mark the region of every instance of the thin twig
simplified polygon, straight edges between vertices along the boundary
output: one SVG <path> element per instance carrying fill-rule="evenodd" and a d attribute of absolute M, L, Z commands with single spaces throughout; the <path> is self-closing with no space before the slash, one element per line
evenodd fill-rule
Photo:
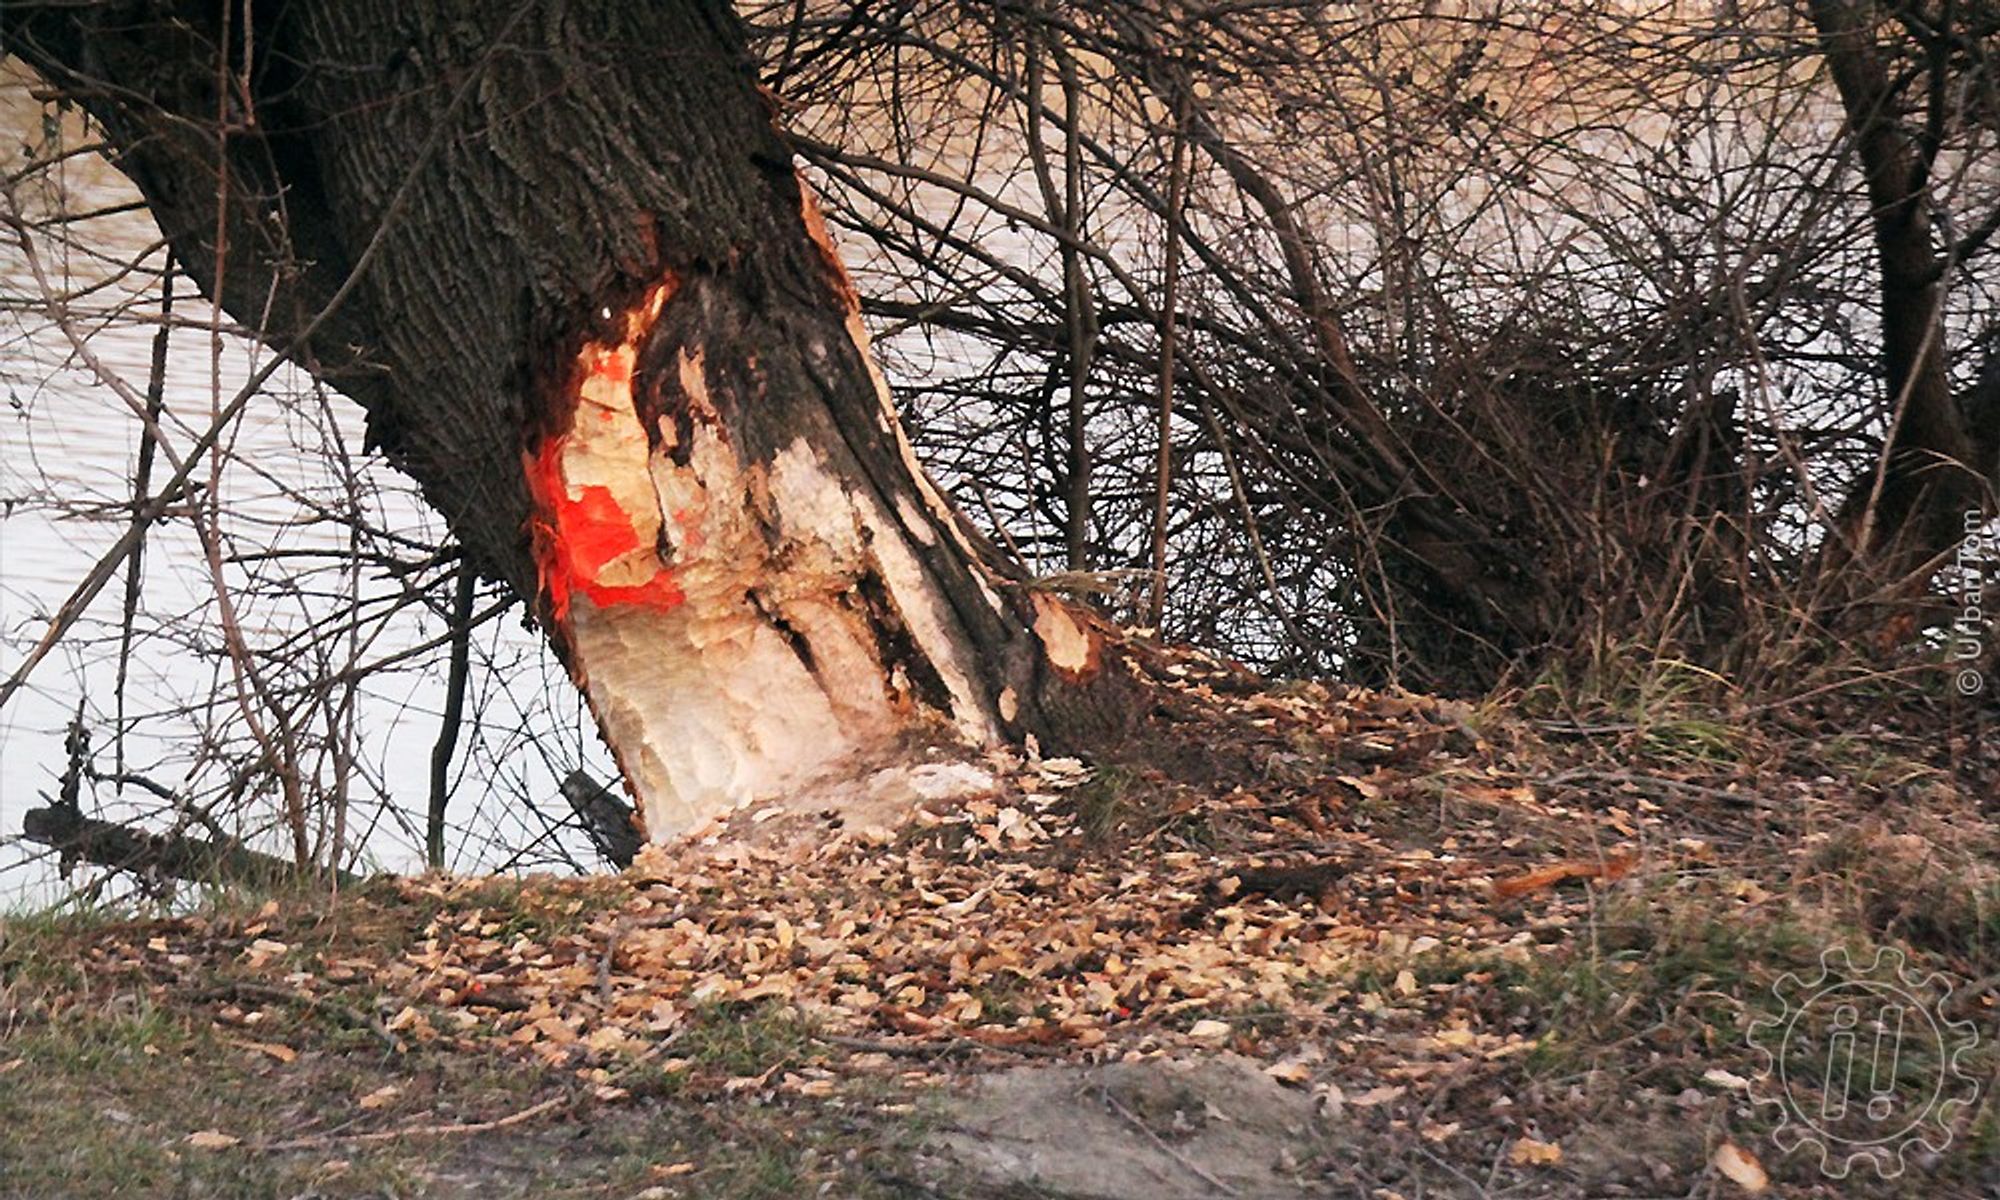
<path fill-rule="evenodd" d="M 410 1137 L 447 1136 L 488 1132 L 522 1124 L 570 1102 L 574 1097 L 565 1094 L 553 1097 L 503 1117 L 488 1121 L 410 1126 L 396 1129 L 347 1134 L 326 1134 L 261 1144 L 256 1149 L 266 1152 L 300 1149 L 347 1143 L 363 1144 L 397 1140 Z"/>
<path fill-rule="evenodd" d="M 1242 1193 L 1194 1162 L 1162 1139 L 1103 1086 L 1099 1085 L 1096 1089 L 1100 1097 L 1115 1113 L 1145 1136 L 1155 1146 L 1188 1171 L 1225 1196 L 1238 1196 Z"/>

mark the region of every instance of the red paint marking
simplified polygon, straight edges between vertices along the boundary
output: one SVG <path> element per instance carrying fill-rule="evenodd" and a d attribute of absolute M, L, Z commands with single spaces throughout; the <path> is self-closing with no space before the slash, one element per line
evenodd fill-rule
<path fill-rule="evenodd" d="M 626 383 L 632 379 L 632 367 L 628 354 L 621 352 L 621 348 L 594 350 L 591 373 L 614 383 Z"/>
<path fill-rule="evenodd" d="M 541 585 L 557 625 L 566 627 L 573 597 L 581 593 L 599 607 L 638 606 L 664 611 L 684 603 L 685 597 L 671 570 L 654 559 L 651 574 L 637 584 L 607 584 L 599 578 L 608 566 L 633 554 L 657 555 L 656 548 L 643 539 L 630 514 L 621 508 L 607 487 L 581 486 L 573 498 L 562 465 L 567 433 L 548 436 L 534 453 L 525 457 L 524 472 L 537 511 L 530 530 Z M 625 313 L 625 341 L 621 344 L 586 344 L 578 356 L 588 376 L 628 390 L 634 375 L 635 348 L 678 288 L 678 280 L 670 275 L 651 289 L 639 305 Z M 577 420 L 581 388 L 566 397 L 568 428 Z M 616 414 L 600 409 L 600 420 L 610 422 Z"/>
<path fill-rule="evenodd" d="M 562 473 L 562 453 L 566 437 L 551 437 L 527 466 L 531 491 L 548 518 L 543 543 L 536 548 L 543 584 L 558 622 L 567 622 L 573 595 L 587 596 L 596 607 L 639 606 L 666 611 L 686 600 L 670 570 L 657 565 L 651 575 L 638 584 L 606 584 L 598 578 L 606 566 L 635 551 L 653 549 L 643 542 L 628 513 L 618 505 L 608 488 L 592 485 L 581 487 L 574 499 Z"/>

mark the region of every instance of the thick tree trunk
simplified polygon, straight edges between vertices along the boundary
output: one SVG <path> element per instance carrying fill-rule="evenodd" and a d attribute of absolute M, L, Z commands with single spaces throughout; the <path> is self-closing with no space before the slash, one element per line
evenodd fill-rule
<path fill-rule="evenodd" d="M 2000 480 L 2000 388 L 1993 387 L 1991 367 L 1964 396 L 1954 395 L 1947 370 L 1950 352 L 1944 320 L 1943 284 L 1950 266 L 1935 247 L 1926 156 L 1900 120 L 1898 95 L 1876 29 L 1887 17 L 1873 0 L 1812 0 L 1810 10 L 1823 54 L 1847 116 L 1871 206 L 1881 282 L 1883 352 L 1891 425 L 1880 469 L 1863 477 L 1840 512 L 1843 541 L 1829 561 L 1860 576 L 1857 586 L 1838 590 L 1846 597 L 1886 583 L 1899 595 L 1923 586 L 1965 536 L 1967 513 L 1991 513 L 1996 482 Z"/>
<path fill-rule="evenodd" d="M 236 315 L 366 404 L 373 436 L 418 481 L 480 563 L 537 600 L 549 634 L 584 689 L 655 837 L 830 772 L 905 752 L 912 737 L 982 743 L 1032 732 L 1061 743 L 1122 727 L 1099 632 L 1085 616 L 1012 585 L 982 554 L 913 460 L 869 351 L 851 287 L 751 76 L 725 0 L 312 1 L 231 9 L 189 2 L 12 8 L 4 20 L 10 46 L 100 118 L 187 267 Z M 307 347 L 294 343 L 362 263 L 346 297 Z"/>

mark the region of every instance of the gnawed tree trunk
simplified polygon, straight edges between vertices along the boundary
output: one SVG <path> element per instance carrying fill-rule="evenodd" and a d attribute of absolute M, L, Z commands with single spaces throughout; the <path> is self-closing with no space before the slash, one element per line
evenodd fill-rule
<path fill-rule="evenodd" d="M 1013 582 L 982 551 L 913 460 L 869 351 L 851 287 L 750 73 L 730 6 L 722 0 L 332 1 L 226 7 L 190 2 L 9 7 L 7 44 L 100 119 L 186 267 L 233 314 L 367 406 L 372 438 L 418 481 L 480 564 L 535 598 L 549 635 L 584 690 L 655 837 L 830 772 L 907 754 L 912 739 L 982 743 L 1034 733 L 1057 746 L 1119 736 L 1128 725 L 1123 671 L 1105 670 L 1104 641 L 1088 617 Z M 304 346 L 307 326 L 344 285 L 349 292 Z"/>

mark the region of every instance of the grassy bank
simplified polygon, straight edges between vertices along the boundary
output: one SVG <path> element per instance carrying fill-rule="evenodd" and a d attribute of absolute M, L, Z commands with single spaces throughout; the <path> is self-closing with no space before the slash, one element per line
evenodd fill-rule
<path fill-rule="evenodd" d="M 2000 834 L 1983 761 L 1947 734 L 1882 727 L 1859 735 L 1736 721 L 1694 707 L 1622 721 L 1522 716 L 1398 696 L 1298 688 L 1220 701 L 1205 739 L 1231 735 L 1229 758 L 1171 776 L 1137 762 L 1091 771 L 1066 762 L 997 764 L 994 794 L 881 837 L 804 825 L 766 837 L 651 851 L 617 879 L 383 879 L 340 895 L 226 896 L 175 917 L 81 912 L 7 919 L 0 958 L 0 1193 L 12 1196 L 977 1196 L 1070 1194 L 992 1176 L 938 1139 L 980 1125 L 961 1088 L 973 1076 L 1123 1060 L 1241 1059 L 1310 1115 L 1269 1158 L 1292 1195 L 1745 1195 L 1762 1171 L 1774 1195 L 1980 1196 L 2000 1185 L 1995 1019 L 2000 970 Z M 1838 1182 L 1811 1143 L 1791 1151 L 1800 1103 L 1829 1112 L 1823 1088 L 1774 1105 L 1765 1051 L 1825 1056 L 1829 1026 L 1802 1052 L 1781 1042 L 1818 987 L 1891 970 L 1938 1029 L 1980 1035 L 1963 1056 L 1908 1042 L 1893 1080 L 1853 1078 L 1856 1112 L 1876 1093 L 1965 1083 L 1970 1103 L 1928 1110 L 1894 1180 L 1864 1164 Z M 1180 1143 L 1191 1107 L 1164 1125 L 1104 1094 L 1136 1145 Z M 1185 1160 L 1168 1167 L 1196 1195 L 1223 1166 Z"/>

